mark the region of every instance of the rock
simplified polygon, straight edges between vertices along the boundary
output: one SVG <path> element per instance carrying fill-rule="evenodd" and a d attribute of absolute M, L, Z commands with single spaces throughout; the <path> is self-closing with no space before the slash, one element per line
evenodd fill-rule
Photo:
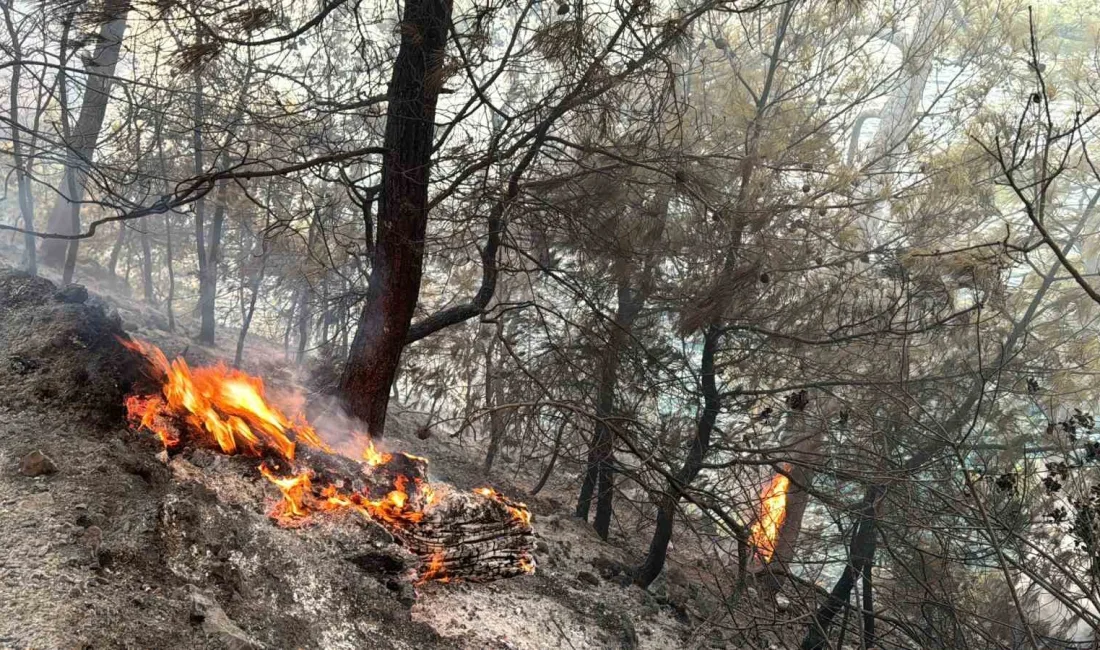
<path fill-rule="evenodd" d="M 190 620 L 195 624 L 200 625 L 202 629 L 208 636 L 217 641 L 224 647 L 233 650 L 262 650 L 265 646 L 249 636 L 227 616 L 218 603 L 211 597 L 202 592 L 196 587 L 192 587 Z"/>
<path fill-rule="evenodd" d="M 599 578 L 594 574 L 590 572 L 584 571 L 580 571 L 577 575 L 577 579 L 582 582 L 588 584 L 592 586 L 598 586 L 600 582 Z"/>
<path fill-rule="evenodd" d="M 62 288 L 58 289 L 55 295 L 55 299 L 60 302 L 72 304 L 83 304 L 88 300 L 89 296 L 87 289 L 83 285 L 75 284 L 69 284 Z"/>
<path fill-rule="evenodd" d="M 625 572 L 626 567 L 620 562 L 616 560 L 602 556 L 597 556 L 589 562 L 598 572 L 600 576 L 606 580 Z"/>
<path fill-rule="evenodd" d="M 20 464 L 20 473 L 26 476 L 33 477 L 53 474 L 58 471 L 57 466 L 53 460 L 43 452 L 39 450 L 35 450 L 23 458 Z"/>
<path fill-rule="evenodd" d="M 102 529 L 97 526 L 93 525 L 86 529 L 82 537 L 82 541 L 90 550 L 93 567 L 98 568 L 101 566 L 100 550 L 102 542 Z"/>

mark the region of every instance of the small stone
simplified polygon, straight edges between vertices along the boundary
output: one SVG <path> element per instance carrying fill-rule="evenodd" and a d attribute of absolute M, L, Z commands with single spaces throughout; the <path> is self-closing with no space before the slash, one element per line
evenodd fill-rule
<path fill-rule="evenodd" d="M 582 582 L 588 584 L 592 586 L 598 586 L 600 582 L 599 578 L 594 574 L 590 572 L 586 571 L 580 571 L 577 575 L 577 579 Z"/>
<path fill-rule="evenodd" d="M 169 458 L 168 451 L 165 449 L 155 454 L 155 459 L 159 462 L 164 465 L 169 465 Z"/>
<path fill-rule="evenodd" d="M 20 473 L 26 476 L 33 477 L 52 474 L 56 473 L 58 470 L 57 466 L 52 459 L 40 450 L 35 450 L 23 458 L 20 465 Z"/>
<path fill-rule="evenodd" d="M 218 641 L 222 646 L 234 650 L 258 650 L 266 646 L 252 638 L 233 621 L 227 616 L 219 604 L 211 597 L 192 586 L 190 620 L 194 625 L 200 625 L 207 636 Z"/>
<path fill-rule="evenodd" d="M 79 304 L 83 304 L 88 300 L 89 296 L 87 289 L 83 285 L 75 284 L 70 284 L 56 291 L 55 299 L 62 303 Z"/>

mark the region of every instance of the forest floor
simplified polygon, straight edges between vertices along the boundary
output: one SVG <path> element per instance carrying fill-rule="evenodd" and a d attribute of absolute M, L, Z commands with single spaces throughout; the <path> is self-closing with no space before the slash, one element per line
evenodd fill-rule
<path fill-rule="evenodd" d="M 363 569 L 353 561 L 391 541 L 351 517 L 296 529 L 279 528 L 264 514 L 276 496 L 265 482 L 237 467 L 231 457 L 197 453 L 175 457 L 167 464 L 156 459 L 160 444 L 149 434 L 130 430 L 121 417 L 122 398 L 132 378 L 109 341 L 123 330 L 197 362 L 228 355 L 225 350 L 200 349 L 183 334 L 166 332 L 163 313 L 111 292 L 90 298 L 11 271 L 0 271 L 0 649 L 166 648 L 649 648 L 732 647 L 718 628 L 702 622 L 716 607 L 693 580 L 676 569 L 649 591 L 631 585 L 620 570 L 639 555 L 622 540 L 601 541 L 587 524 L 570 516 L 569 493 L 549 487 L 530 503 L 536 535 L 536 574 L 488 583 L 428 583 L 413 590 Z M 418 416 L 398 411 L 390 418 L 386 447 L 429 457 L 432 478 L 465 489 L 486 485 L 478 450 L 446 435 L 418 438 Z M 245 368 L 274 381 L 291 381 L 295 373 L 275 350 L 255 341 Z M 524 491 L 505 479 L 490 483 L 503 493 L 523 501 Z M 529 474 L 513 475 L 530 486 Z M 218 332 L 228 342 L 232 332 Z"/>

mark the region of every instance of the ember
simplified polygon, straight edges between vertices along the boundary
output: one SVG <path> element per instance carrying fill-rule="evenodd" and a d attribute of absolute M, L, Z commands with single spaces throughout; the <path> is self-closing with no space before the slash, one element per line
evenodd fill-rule
<path fill-rule="evenodd" d="M 356 512 L 383 525 L 423 559 L 417 584 L 431 581 L 448 582 L 454 578 L 489 579 L 535 572 L 535 565 L 529 549 L 531 540 L 530 513 L 524 504 L 512 501 L 490 488 L 478 488 L 474 497 L 431 485 L 426 477 L 426 460 L 409 454 L 382 452 L 363 434 L 354 457 L 338 454 L 299 413 L 289 417 L 269 400 L 262 380 L 221 364 L 193 369 L 181 357 L 170 362 L 158 347 L 139 341 L 122 341 L 149 361 L 155 379 L 161 382 L 160 395 L 134 395 L 127 398 L 126 407 L 133 426 L 155 432 L 169 451 L 188 445 L 259 458 L 258 472 L 278 488 L 283 497 L 268 514 L 281 526 L 296 527 L 308 524 L 312 517 L 331 512 Z"/>
<path fill-rule="evenodd" d="M 763 562 L 767 563 L 773 556 L 781 527 L 786 517 L 787 495 L 789 487 L 789 479 L 786 475 L 779 473 L 772 480 L 761 496 L 761 505 L 759 514 L 751 529 L 750 542 Z"/>

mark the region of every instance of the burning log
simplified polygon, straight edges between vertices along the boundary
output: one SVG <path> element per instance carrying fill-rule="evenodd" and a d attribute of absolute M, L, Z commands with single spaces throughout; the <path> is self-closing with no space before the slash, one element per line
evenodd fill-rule
<path fill-rule="evenodd" d="M 422 560 L 419 581 L 460 579 L 484 581 L 534 572 L 535 567 L 531 551 L 533 540 L 529 510 L 487 487 L 467 494 L 429 483 L 426 460 L 409 454 L 381 452 L 368 440 L 353 457 L 335 452 L 301 416 L 288 417 L 266 399 L 262 380 L 222 366 L 191 369 L 182 358 L 169 362 L 160 350 L 145 343 L 126 343 L 150 360 L 155 377 L 161 381 L 161 395 L 131 396 L 126 403 L 133 426 L 156 432 L 169 451 L 192 446 L 258 458 L 257 470 L 281 491 L 283 498 L 269 514 L 280 525 L 291 527 L 308 524 L 312 517 L 335 511 L 354 511 L 381 524 Z"/>
<path fill-rule="evenodd" d="M 425 518 L 401 536 L 407 547 L 426 561 L 426 568 L 421 575 L 421 581 L 452 576 L 474 581 L 488 581 L 533 572 L 534 566 L 530 552 L 534 541 L 527 511 L 518 504 L 514 504 L 488 488 L 482 488 L 475 494 L 448 492 L 439 503 L 427 510 Z"/>

